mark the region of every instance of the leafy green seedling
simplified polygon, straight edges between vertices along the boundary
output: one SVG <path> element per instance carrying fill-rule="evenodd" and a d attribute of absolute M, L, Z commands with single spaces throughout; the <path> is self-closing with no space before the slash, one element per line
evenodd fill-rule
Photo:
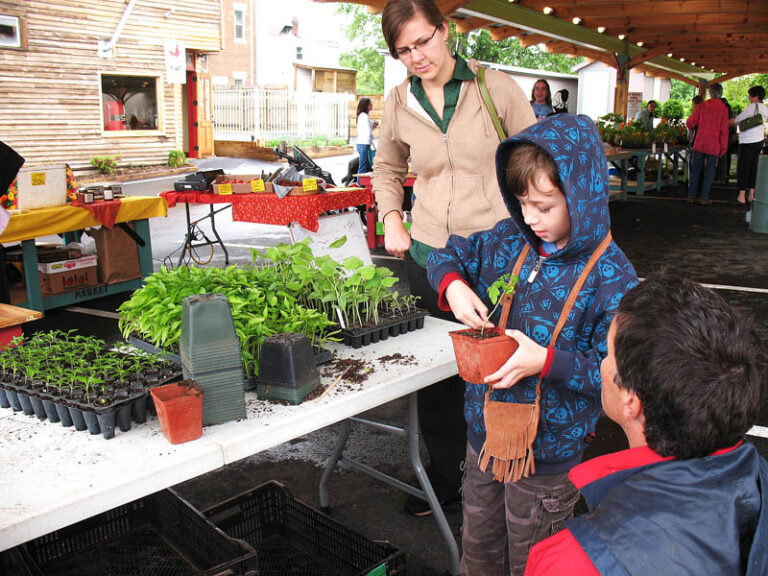
<path fill-rule="evenodd" d="M 514 292 L 518 279 L 517 275 L 510 278 L 510 274 L 504 274 L 491 284 L 488 289 L 488 294 L 489 298 L 494 305 L 493 309 L 489 312 L 488 318 L 492 317 L 504 299 L 503 296 L 506 295 L 512 296 Z M 481 329 L 481 335 L 484 333 L 485 325 Z M 499 327 L 504 331 L 505 327 Z"/>

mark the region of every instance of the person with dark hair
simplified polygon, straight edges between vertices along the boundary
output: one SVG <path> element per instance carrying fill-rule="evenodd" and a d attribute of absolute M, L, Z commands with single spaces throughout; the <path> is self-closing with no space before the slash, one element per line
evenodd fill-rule
<path fill-rule="evenodd" d="M 638 112 L 634 119 L 635 123 L 639 123 L 645 128 L 649 130 L 653 128 L 653 118 L 658 105 L 655 100 L 650 100 L 642 110 Z"/>
<path fill-rule="evenodd" d="M 768 463 L 744 437 L 764 407 L 767 372 L 766 357 L 752 322 L 715 292 L 692 281 L 657 272 L 623 297 L 608 334 L 608 355 L 601 364 L 602 402 L 606 415 L 622 427 L 630 445 L 627 450 L 595 458 L 574 468 L 569 475 L 584 497 L 590 512 L 566 522 L 567 529 L 533 547 L 525 576 L 561 574 L 576 575 L 727 574 L 768 575 Z"/>
<path fill-rule="evenodd" d="M 531 98 L 530 102 L 537 120 L 540 121 L 546 117 L 553 113 L 551 91 L 549 84 L 546 79 L 538 79 L 532 87 Z"/>
<path fill-rule="evenodd" d="M 696 138 L 694 143 L 687 201 L 691 204 L 695 204 L 700 182 L 700 204 L 705 205 L 711 205 L 710 194 L 711 186 L 714 180 L 718 158 L 724 155 L 728 148 L 728 114 L 726 106 L 722 101 L 722 86 L 718 83 L 709 84 L 708 90 L 710 98 L 704 102 L 694 107 L 692 114 L 685 122 L 690 131 L 696 128 Z"/>
<path fill-rule="evenodd" d="M 442 307 L 471 329 L 500 322 L 500 316 L 489 317 L 488 287 L 504 274 L 513 272 L 519 277 L 504 330 L 520 345 L 499 369 L 481 382 L 466 382 L 465 409 L 468 439 L 463 487 L 463 512 L 461 575 L 503 574 L 506 558 L 512 574 L 522 574 L 531 545 L 560 530 L 571 515 L 579 495 L 568 479 L 568 471 L 580 462 L 588 434 L 593 432 L 600 410 L 599 362 L 605 356 L 605 340 L 610 321 L 623 294 L 638 281 L 631 263 L 610 236 L 607 163 L 595 122 L 583 115 L 554 115 L 503 141 L 497 152 L 497 179 L 510 216 L 491 229 L 465 237 L 451 235 L 445 248 L 433 251 L 428 260 L 428 276 Z M 524 430 L 509 429 L 516 420 L 523 424 Z M 527 415 L 539 409 L 540 418 Z M 507 414 L 522 412 L 524 417 Z"/>
<path fill-rule="evenodd" d="M 745 130 L 739 130 L 739 141 L 737 167 L 738 194 L 737 203 L 746 205 L 747 211 L 747 222 L 749 222 L 751 213 L 751 205 L 755 192 L 759 156 L 764 144 L 766 122 L 768 121 L 768 108 L 763 102 L 765 95 L 765 90 L 761 85 L 751 86 L 748 92 L 750 104 L 738 115 L 730 121 L 736 126 L 742 121 L 757 114 L 762 117 L 762 124 Z"/>
<path fill-rule="evenodd" d="M 373 109 L 373 105 L 371 99 L 367 97 L 361 97 L 358 103 L 357 110 L 357 140 L 356 145 L 359 158 L 358 173 L 364 174 L 370 172 L 372 168 L 370 160 L 373 141 L 373 131 L 378 125 L 378 123 L 370 119 L 370 113 Z"/>
<path fill-rule="evenodd" d="M 411 293 L 421 298 L 418 305 L 440 318 L 453 319 L 451 315 L 438 309 L 436 295 L 429 285 L 425 271 L 427 255 L 435 248 L 443 248 L 450 234 L 467 235 L 490 227 L 508 215 L 495 178 L 494 155 L 500 139 L 491 114 L 481 95 L 478 62 L 451 55 L 448 46 L 449 24 L 433 0 L 389 0 L 382 13 L 382 31 L 391 55 L 407 68 L 408 78 L 390 92 L 385 101 L 373 171 L 373 189 L 380 216 L 384 224 L 385 248 L 393 256 L 406 259 L 406 272 Z M 442 502 L 458 501 L 466 442 L 466 431 L 462 412 L 464 383 L 456 376 L 419 391 L 418 403 L 420 427 L 429 455 L 427 473 L 438 498 Z M 532 110 L 518 84 L 505 73 L 489 69 L 484 71 L 485 84 L 504 132 L 511 135 L 535 122 Z M 409 159 L 417 176 L 413 189 L 412 221 L 409 233 L 403 222 L 404 181 L 409 169 Z M 432 514 L 428 502 L 411 495 L 406 502 L 406 510 L 417 516 Z"/>

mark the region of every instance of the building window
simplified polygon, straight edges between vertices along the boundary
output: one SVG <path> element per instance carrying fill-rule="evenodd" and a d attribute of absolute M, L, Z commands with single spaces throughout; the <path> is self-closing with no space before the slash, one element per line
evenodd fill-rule
<path fill-rule="evenodd" d="M 234 4 L 234 37 L 235 41 L 244 42 L 246 41 L 245 34 L 245 6 L 240 4 Z"/>
<path fill-rule="evenodd" d="M 239 71 L 233 71 L 232 75 L 233 81 L 234 86 L 243 86 L 246 84 L 247 76 L 247 72 Z"/>
<path fill-rule="evenodd" d="M 20 49 L 25 48 L 24 41 L 23 21 L 19 16 L 5 15 L 0 15 L 0 48 Z"/>
<path fill-rule="evenodd" d="M 303 47 L 299 46 L 297 46 L 296 49 L 296 60 L 302 60 L 303 58 Z"/>
<path fill-rule="evenodd" d="M 143 130 L 158 130 L 158 104 L 161 100 L 158 94 L 159 84 L 158 77 L 142 76 L 131 76 L 101 75 L 101 87 L 103 107 L 103 130 L 109 132 Z"/>

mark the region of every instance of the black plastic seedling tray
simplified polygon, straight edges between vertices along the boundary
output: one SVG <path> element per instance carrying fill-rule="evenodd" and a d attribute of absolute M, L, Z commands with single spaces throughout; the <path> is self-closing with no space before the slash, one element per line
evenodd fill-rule
<path fill-rule="evenodd" d="M 374 326 L 351 329 L 341 330 L 341 335 L 343 339 L 343 343 L 354 348 L 358 348 L 376 343 L 382 340 L 412 331 L 423 328 L 425 318 L 430 312 L 419 309 L 409 315 L 381 322 Z"/>

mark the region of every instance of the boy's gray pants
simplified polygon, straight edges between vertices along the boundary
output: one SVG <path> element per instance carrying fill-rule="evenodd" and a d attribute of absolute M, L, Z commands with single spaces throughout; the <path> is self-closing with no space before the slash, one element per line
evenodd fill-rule
<path fill-rule="evenodd" d="M 504 576 L 505 557 L 505 544 L 508 544 L 510 574 L 522 576 L 530 549 L 536 543 L 563 529 L 565 520 L 571 517 L 580 494 L 565 473 L 553 475 L 533 475 L 518 482 L 503 484 L 495 480 L 490 472 L 483 473 L 478 466 L 478 455 L 468 443 L 463 484 L 463 517 L 462 554 L 459 574 L 467 576 Z"/>

